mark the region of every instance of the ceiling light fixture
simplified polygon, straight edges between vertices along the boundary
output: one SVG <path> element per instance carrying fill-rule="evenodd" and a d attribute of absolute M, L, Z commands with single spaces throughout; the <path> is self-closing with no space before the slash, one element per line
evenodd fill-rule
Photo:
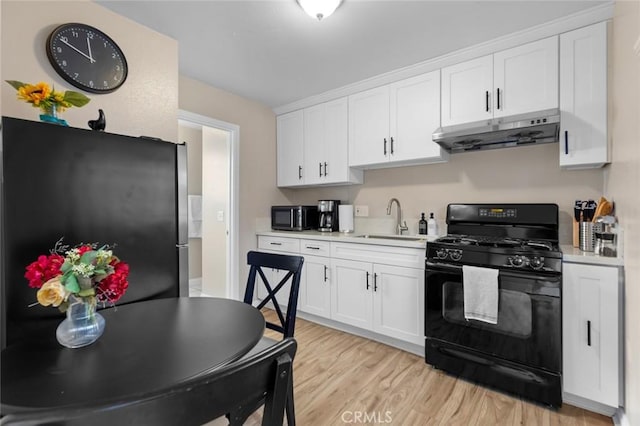
<path fill-rule="evenodd" d="M 325 18 L 331 15 L 339 6 L 342 2 L 342 0 L 297 0 L 298 3 L 303 10 L 311 17 L 320 21 Z"/>

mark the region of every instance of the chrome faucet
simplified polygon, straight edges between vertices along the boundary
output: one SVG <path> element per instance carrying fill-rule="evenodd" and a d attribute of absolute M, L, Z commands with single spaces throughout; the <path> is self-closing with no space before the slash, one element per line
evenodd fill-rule
<path fill-rule="evenodd" d="M 390 198 L 387 208 L 387 215 L 391 215 L 391 210 L 393 202 L 397 203 L 397 208 L 396 212 L 397 218 L 396 232 L 398 235 L 402 235 L 402 232 L 408 230 L 406 223 L 406 221 L 402 222 L 402 212 L 400 203 L 397 198 Z"/>

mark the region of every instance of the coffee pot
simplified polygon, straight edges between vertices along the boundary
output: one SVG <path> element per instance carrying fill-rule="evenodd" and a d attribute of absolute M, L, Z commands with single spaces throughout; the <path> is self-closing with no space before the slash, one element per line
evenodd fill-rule
<path fill-rule="evenodd" d="M 338 218 L 338 207 L 340 204 L 340 200 L 318 200 L 318 217 L 319 219 L 318 230 L 322 232 L 329 232 L 338 231 L 339 227 Z"/>

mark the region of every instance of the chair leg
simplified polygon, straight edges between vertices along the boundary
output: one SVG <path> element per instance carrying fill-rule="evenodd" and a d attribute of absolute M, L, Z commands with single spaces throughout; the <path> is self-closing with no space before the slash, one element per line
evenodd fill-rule
<path fill-rule="evenodd" d="M 286 409 L 287 425 L 290 426 L 295 426 L 296 422 L 295 421 L 294 398 L 293 389 L 293 368 L 291 372 L 288 390 L 287 395 L 286 405 Z"/>

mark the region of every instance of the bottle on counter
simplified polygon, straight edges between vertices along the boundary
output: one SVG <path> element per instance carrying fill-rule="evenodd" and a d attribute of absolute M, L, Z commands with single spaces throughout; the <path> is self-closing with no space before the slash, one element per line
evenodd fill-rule
<path fill-rule="evenodd" d="M 419 220 L 418 227 L 418 233 L 421 234 L 426 235 L 427 233 L 427 222 L 425 218 L 425 212 L 421 213 L 421 219 Z"/>
<path fill-rule="evenodd" d="M 436 221 L 434 217 L 434 213 L 432 211 L 427 222 L 427 235 L 432 236 L 436 236 L 437 234 L 437 226 Z M 423 215 L 423 220 L 424 218 L 424 213 Z"/>

